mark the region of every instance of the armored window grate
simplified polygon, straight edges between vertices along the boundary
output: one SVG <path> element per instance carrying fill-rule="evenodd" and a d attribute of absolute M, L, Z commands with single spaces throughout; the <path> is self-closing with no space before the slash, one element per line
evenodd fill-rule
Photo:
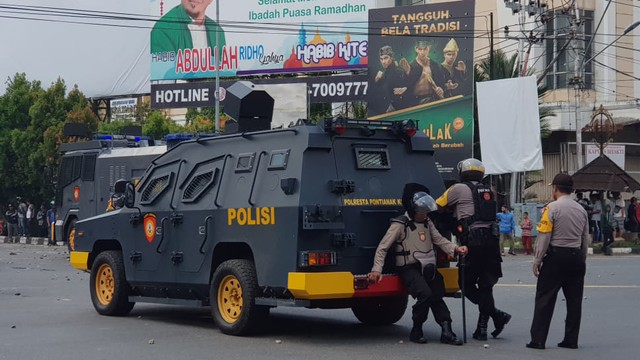
<path fill-rule="evenodd" d="M 243 154 L 239 154 L 239 155 L 235 170 L 236 173 L 245 172 L 252 172 L 255 157 L 255 153 L 245 153 Z"/>
<path fill-rule="evenodd" d="M 96 156 L 97 155 L 87 155 L 89 156 L 84 156 L 84 164 L 82 170 L 82 180 L 85 181 L 94 181 L 95 174 Z"/>
<path fill-rule="evenodd" d="M 168 187 L 170 183 L 171 178 L 170 174 L 168 174 L 163 176 L 152 179 L 142 193 L 141 200 L 141 204 L 149 204 L 154 202 Z"/>
<path fill-rule="evenodd" d="M 184 191 L 182 200 L 185 202 L 192 202 L 196 200 L 215 182 L 217 172 L 217 168 L 214 173 L 214 170 L 203 173 L 195 175 L 191 181 L 189 182 Z"/>
<path fill-rule="evenodd" d="M 372 149 L 356 148 L 356 152 L 357 164 L 358 169 L 390 169 L 390 161 L 387 149 Z"/>
<path fill-rule="evenodd" d="M 80 178 L 81 177 L 82 165 L 82 156 L 76 156 L 75 158 L 74 156 L 73 167 L 73 174 L 72 181 L 74 181 Z"/>
<path fill-rule="evenodd" d="M 73 168 L 73 158 L 69 157 L 65 158 L 63 158 L 61 168 L 60 174 L 61 174 L 59 181 L 61 187 L 63 187 L 71 183 L 72 182 Z"/>

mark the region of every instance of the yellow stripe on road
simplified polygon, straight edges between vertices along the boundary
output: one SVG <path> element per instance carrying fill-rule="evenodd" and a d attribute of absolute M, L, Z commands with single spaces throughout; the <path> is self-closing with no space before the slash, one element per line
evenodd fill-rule
<path fill-rule="evenodd" d="M 620 288 L 640 288 L 640 285 L 585 285 L 584 288 L 601 288 L 605 289 Z M 536 284 L 497 284 L 496 287 L 536 287 Z"/>

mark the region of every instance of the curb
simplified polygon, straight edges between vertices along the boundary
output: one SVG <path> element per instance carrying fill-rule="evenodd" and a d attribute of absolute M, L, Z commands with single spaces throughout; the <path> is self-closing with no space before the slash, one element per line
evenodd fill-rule
<path fill-rule="evenodd" d="M 31 245 L 42 245 L 46 246 L 48 243 L 48 239 L 41 237 L 24 237 L 26 236 L 18 237 L 13 237 L 14 241 L 10 241 L 11 238 L 7 236 L 0 236 L 0 243 L 15 243 Z M 55 246 L 61 246 L 66 245 L 62 242 L 57 242 Z"/>

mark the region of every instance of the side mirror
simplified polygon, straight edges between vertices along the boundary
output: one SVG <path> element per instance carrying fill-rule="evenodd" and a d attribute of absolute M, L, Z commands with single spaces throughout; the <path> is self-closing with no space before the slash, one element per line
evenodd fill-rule
<path fill-rule="evenodd" d="M 129 182 L 127 183 L 126 184 L 126 188 L 124 192 L 125 196 L 125 207 L 130 208 L 134 207 L 135 203 L 135 187 L 133 183 Z"/>
<path fill-rule="evenodd" d="M 122 179 L 118 179 L 114 184 L 114 192 L 118 194 L 122 194 L 125 192 L 127 184 L 129 183 L 129 181 Z"/>

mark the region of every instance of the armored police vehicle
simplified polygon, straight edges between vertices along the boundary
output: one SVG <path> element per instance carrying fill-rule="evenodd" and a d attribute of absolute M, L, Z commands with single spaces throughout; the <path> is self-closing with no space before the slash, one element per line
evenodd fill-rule
<path fill-rule="evenodd" d="M 139 179 L 154 158 L 166 151 L 167 147 L 163 145 L 154 146 L 154 142 L 150 139 L 133 135 L 95 135 L 91 140 L 79 142 L 61 144 L 61 160 L 59 174 L 57 178 L 56 191 L 57 219 L 55 225 L 54 240 L 68 242 L 72 246 L 73 230 L 77 221 L 105 212 L 113 190 L 114 183 L 119 179 Z"/>
<path fill-rule="evenodd" d="M 401 319 L 407 304 L 407 294 L 391 267 L 386 268 L 382 283 L 369 284 L 366 277 L 372 266 L 375 249 L 388 227 L 390 218 L 403 214 L 400 197 L 406 182 L 423 182 L 435 197 L 445 190 L 437 170 L 430 141 L 413 122 L 351 121 L 339 118 L 326 120 L 321 126 L 300 122 L 290 128 L 247 131 L 241 119 L 238 133 L 180 143 L 153 161 L 138 185 L 127 184 L 124 208 L 78 222 L 74 250 L 69 261 L 76 268 L 90 271 L 90 293 L 95 309 L 102 315 L 125 315 L 139 302 L 211 306 L 214 321 L 222 332 L 235 335 L 246 334 L 256 330 L 271 308 L 277 306 L 299 306 L 313 308 L 351 308 L 358 319 L 366 323 L 389 324 Z M 442 269 L 448 294 L 457 292 L 457 269 Z M 255 120 L 250 108 L 238 116 Z"/>

